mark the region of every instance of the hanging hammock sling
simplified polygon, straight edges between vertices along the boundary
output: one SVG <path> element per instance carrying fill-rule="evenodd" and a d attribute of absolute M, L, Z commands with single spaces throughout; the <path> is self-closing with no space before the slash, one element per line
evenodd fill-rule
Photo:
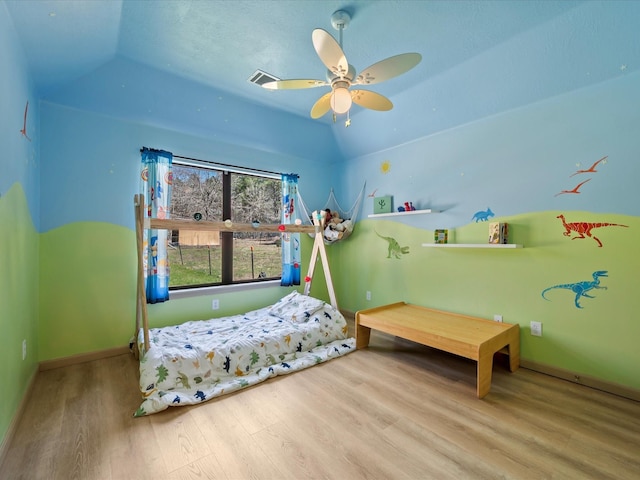
<path fill-rule="evenodd" d="M 342 222 L 333 227 L 327 222 L 328 226 L 325 228 L 324 243 L 329 245 L 349 237 L 353 230 L 360 211 L 362 202 L 364 195 L 366 183 L 365 183 L 351 208 L 347 210 L 343 209 L 338 203 L 332 187 L 323 210 L 329 210 L 333 212 L 337 212 Z M 303 217 L 302 222 L 308 224 L 312 224 L 311 216 L 298 188 L 298 199 Z"/>

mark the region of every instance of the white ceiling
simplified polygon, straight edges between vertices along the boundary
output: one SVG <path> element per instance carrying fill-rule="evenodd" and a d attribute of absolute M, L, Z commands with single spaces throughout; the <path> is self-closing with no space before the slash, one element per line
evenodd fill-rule
<path fill-rule="evenodd" d="M 338 37 L 329 20 L 332 12 L 342 9 L 352 14 L 352 22 L 344 34 L 343 47 L 348 60 L 358 71 L 389 56 L 416 51 L 424 58 L 416 68 L 401 76 L 368 88 L 391 98 L 398 115 L 415 118 L 429 114 L 426 134 L 640 70 L 639 36 L 640 1 L 545 1 L 503 0 L 496 1 L 360 0 L 161 0 L 3 0 L 22 44 L 38 92 L 44 100 L 66 103 L 80 102 L 94 110 L 109 109 L 115 100 L 108 83 L 116 84 L 124 103 L 151 112 L 153 99 L 138 92 L 154 90 L 152 78 L 156 77 L 164 89 L 170 87 L 176 103 L 183 95 L 188 108 L 200 109 L 190 94 L 230 95 L 251 103 L 308 118 L 312 105 L 329 87 L 290 91 L 268 91 L 247 81 L 257 68 L 281 78 L 324 78 L 325 69 L 310 43 L 313 28 L 323 28 Z M 355 107 L 352 115 L 378 119 L 392 112 L 372 112 Z"/>

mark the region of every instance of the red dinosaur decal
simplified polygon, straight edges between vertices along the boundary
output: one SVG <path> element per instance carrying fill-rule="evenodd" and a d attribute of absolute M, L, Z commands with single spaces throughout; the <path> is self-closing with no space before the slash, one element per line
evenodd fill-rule
<path fill-rule="evenodd" d="M 600 159 L 593 164 L 589 169 L 584 169 L 578 170 L 569 177 L 571 177 L 578 174 L 587 173 L 596 173 L 595 167 L 601 162 L 605 161 L 608 157 L 609 156 L 605 156 Z"/>
<path fill-rule="evenodd" d="M 555 195 L 556 196 L 563 194 L 580 194 L 579 188 L 584 184 L 591 180 L 590 178 L 580 183 L 575 187 L 571 190 L 563 190 Z"/>
<path fill-rule="evenodd" d="M 591 234 L 591 229 L 609 226 L 629 227 L 626 225 L 611 223 L 601 223 L 579 222 L 573 222 L 567 223 L 563 214 L 559 214 L 556 218 L 560 218 L 565 229 L 564 236 L 571 236 L 571 232 L 573 231 L 577 234 L 573 239 L 589 237 L 594 239 L 598 243 L 599 247 L 603 246 L 602 242 L 594 235 Z"/>

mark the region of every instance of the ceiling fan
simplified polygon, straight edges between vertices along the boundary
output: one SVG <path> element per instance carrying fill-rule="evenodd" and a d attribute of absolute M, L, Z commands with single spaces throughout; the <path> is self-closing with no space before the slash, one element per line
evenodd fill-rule
<path fill-rule="evenodd" d="M 313 46 L 322 62 L 327 68 L 327 80 L 303 79 L 295 79 L 281 80 L 264 83 L 262 87 L 273 90 L 302 89 L 326 86 L 331 86 L 331 91 L 322 96 L 313 106 L 310 113 L 311 117 L 315 119 L 322 117 L 332 109 L 334 123 L 338 114 L 347 114 L 347 120 L 346 127 L 350 125 L 349 112 L 353 103 L 365 108 L 380 111 L 387 111 L 393 108 L 392 102 L 384 96 L 372 91 L 358 89 L 350 90 L 351 86 L 376 84 L 400 75 L 415 67 L 421 60 L 421 55 L 417 53 L 406 53 L 387 58 L 368 67 L 358 74 L 353 66 L 349 64 L 342 49 L 342 34 L 349 24 L 351 17 L 349 13 L 340 9 L 331 16 L 332 26 L 340 32 L 340 43 L 336 41 L 331 34 L 320 28 L 313 30 L 312 35 Z"/>

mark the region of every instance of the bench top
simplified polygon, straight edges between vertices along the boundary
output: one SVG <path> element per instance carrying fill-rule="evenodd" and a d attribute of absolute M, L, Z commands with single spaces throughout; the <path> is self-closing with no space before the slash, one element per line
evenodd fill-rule
<path fill-rule="evenodd" d="M 519 325 L 497 322 L 476 317 L 433 309 L 415 305 L 399 302 L 356 312 L 356 324 L 371 328 L 466 356 L 470 358 L 476 358 L 482 346 L 488 344 L 501 344 L 497 349 L 502 348 L 514 334 L 519 336 Z"/>

